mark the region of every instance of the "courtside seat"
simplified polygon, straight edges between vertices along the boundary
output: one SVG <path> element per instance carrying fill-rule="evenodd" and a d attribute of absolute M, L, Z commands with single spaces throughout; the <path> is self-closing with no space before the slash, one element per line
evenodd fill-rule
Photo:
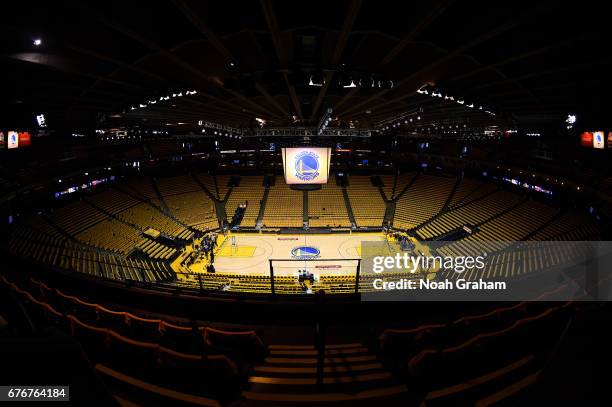
<path fill-rule="evenodd" d="M 203 336 L 206 343 L 210 348 L 240 360 L 256 361 L 262 359 L 265 355 L 265 347 L 262 340 L 255 331 L 227 331 L 206 327 L 203 331 Z"/>

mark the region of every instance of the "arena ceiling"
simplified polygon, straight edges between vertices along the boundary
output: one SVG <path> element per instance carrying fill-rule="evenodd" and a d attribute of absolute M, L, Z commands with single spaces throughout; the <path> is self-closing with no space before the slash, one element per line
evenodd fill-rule
<path fill-rule="evenodd" d="M 486 121 L 493 118 L 443 98 L 420 94 L 416 91 L 429 82 L 430 89 L 496 112 L 498 118 L 560 118 L 575 110 L 596 118 L 609 108 L 611 24 L 602 5 L 579 3 L 524 1 L 491 2 L 448 0 L 413 2 L 360 0 L 258 1 L 214 1 L 167 0 L 161 1 L 39 1 L 3 2 L 0 45 L 2 54 L 1 105 L 3 112 L 44 112 L 57 123 L 94 126 L 100 123 L 135 123 L 162 126 L 206 120 L 239 127 L 256 126 L 256 118 L 265 120 L 267 126 L 315 125 L 328 107 L 342 123 L 365 127 L 418 111 L 430 119 L 467 118 Z M 193 96 L 163 98 L 195 89 Z"/>

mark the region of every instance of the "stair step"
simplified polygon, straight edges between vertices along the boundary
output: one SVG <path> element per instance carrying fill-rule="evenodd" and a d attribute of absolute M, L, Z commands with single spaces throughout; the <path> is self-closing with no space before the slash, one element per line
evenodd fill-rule
<path fill-rule="evenodd" d="M 316 374 L 318 368 L 314 367 L 288 367 L 266 366 L 256 366 L 253 370 L 257 372 L 273 373 L 304 374 Z M 369 370 L 382 369 L 383 365 L 377 362 L 377 363 L 355 365 L 337 366 L 324 366 L 324 373 L 345 372 L 349 372 Z"/>
<path fill-rule="evenodd" d="M 325 377 L 323 379 L 323 384 L 353 383 L 360 382 L 366 382 L 391 379 L 392 375 L 387 372 L 381 372 L 379 373 L 373 373 L 369 374 L 345 376 Z M 316 377 L 308 378 L 286 378 L 253 376 L 249 378 L 249 382 L 253 383 L 273 385 L 317 385 L 317 381 Z"/>
<path fill-rule="evenodd" d="M 307 356 L 316 356 L 319 352 L 316 350 L 306 350 L 284 349 L 278 349 L 276 350 L 271 350 L 268 352 L 272 355 L 284 355 Z M 367 348 L 363 347 L 358 348 L 340 349 L 326 349 L 326 355 L 338 355 L 345 354 L 366 353 L 368 352 Z"/>
<path fill-rule="evenodd" d="M 374 389 L 351 393 L 320 393 L 298 394 L 268 393 L 264 393 L 244 391 L 242 394 L 245 399 L 252 400 L 272 402 L 307 403 L 339 402 L 342 401 L 351 401 L 399 395 L 408 391 L 407 386 L 403 385 L 394 386 Z"/>
<path fill-rule="evenodd" d="M 329 358 L 325 358 L 325 364 L 340 364 L 362 362 L 373 361 L 377 360 L 375 355 L 363 355 L 361 356 L 337 357 Z M 269 357 L 265 359 L 265 363 L 275 364 L 273 363 L 282 364 L 317 364 L 317 358 L 287 358 L 273 357 Z"/>
<path fill-rule="evenodd" d="M 272 350 L 285 349 L 307 350 L 311 350 L 315 349 L 315 345 L 268 345 L 268 349 Z M 341 349 L 352 348 L 363 347 L 362 343 L 350 343 L 346 344 L 336 344 L 326 345 L 326 349 Z"/>

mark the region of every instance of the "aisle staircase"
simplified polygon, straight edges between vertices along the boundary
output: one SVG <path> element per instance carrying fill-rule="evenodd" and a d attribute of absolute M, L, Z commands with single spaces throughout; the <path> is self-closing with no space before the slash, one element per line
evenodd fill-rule
<path fill-rule="evenodd" d="M 304 225 L 308 225 L 309 221 L 308 202 L 308 191 L 303 191 L 303 219 Z"/>
<path fill-rule="evenodd" d="M 395 214 L 396 208 L 396 202 L 392 201 L 386 201 L 386 208 L 383 223 L 383 225 L 392 225 Z"/>
<path fill-rule="evenodd" d="M 347 186 L 342 186 L 342 191 L 347 211 L 348 216 L 352 226 L 356 227 L 357 224 L 355 220 L 354 215 L 346 187 Z"/>
<path fill-rule="evenodd" d="M 317 374 L 318 352 L 313 345 L 269 345 L 268 356 L 262 365 L 255 366 L 249 380 L 249 387 L 243 394 L 248 406 L 268 406 L 331 405 L 371 405 L 376 402 L 386 406 L 404 405 L 408 390 L 405 384 L 397 383 L 373 353 L 360 343 L 326 345 L 322 376 Z"/>
<path fill-rule="evenodd" d="M 191 177 L 200 187 L 203 191 L 213 202 L 217 202 L 219 200 L 218 197 L 218 193 L 216 197 L 213 192 L 209 191 L 199 178 L 193 173 L 190 173 Z M 216 183 L 216 177 L 212 177 L 215 181 L 215 188 L 217 188 Z"/>
<path fill-rule="evenodd" d="M 416 173 L 409 182 L 405 185 L 401 191 L 393 191 L 397 193 L 393 196 L 393 202 L 397 202 L 400 197 L 406 193 L 409 189 L 412 186 L 419 176 L 419 173 Z"/>
<path fill-rule="evenodd" d="M 256 228 L 261 228 L 262 222 L 263 224 L 263 219 L 266 205 L 270 190 L 269 186 L 266 186 L 261 200 L 261 204 L 259 210 L 259 211 L 256 222 Z"/>

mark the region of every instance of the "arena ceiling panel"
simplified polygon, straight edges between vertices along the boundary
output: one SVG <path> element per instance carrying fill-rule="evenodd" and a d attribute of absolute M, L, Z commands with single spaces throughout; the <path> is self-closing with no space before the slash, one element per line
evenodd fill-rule
<path fill-rule="evenodd" d="M 585 115 L 603 115 L 608 105 L 610 56 L 606 53 L 611 36 L 605 12 L 597 12 L 597 7 L 586 3 L 565 4 L 557 2 L 469 2 L 453 0 L 413 3 L 400 7 L 396 1 L 359 0 L 286 2 L 277 0 L 208 2 L 176 0 L 156 2 L 132 1 L 47 2 L 25 1 L 4 6 L 0 45 L 3 64 L 0 86 L 3 90 L 0 105 L 8 118 L 24 110 L 46 111 L 55 121 L 90 126 L 106 123 L 159 125 L 208 120 L 239 127 L 256 126 L 255 117 L 265 120 L 268 126 L 315 125 L 325 108 L 331 107 L 339 122 L 366 127 L 407 111 L 426 107 L 431 120 L 448 117 L 471 117 L 473 121 L 488 120 L 474 112 L 415 92 L 427 82 L 444 92 L 468 99 L 511 118 L 561 116 L 580 109 Z M 196 95 L 131 110 L 134 105 L 188 89 L 199 91 Z"/>

